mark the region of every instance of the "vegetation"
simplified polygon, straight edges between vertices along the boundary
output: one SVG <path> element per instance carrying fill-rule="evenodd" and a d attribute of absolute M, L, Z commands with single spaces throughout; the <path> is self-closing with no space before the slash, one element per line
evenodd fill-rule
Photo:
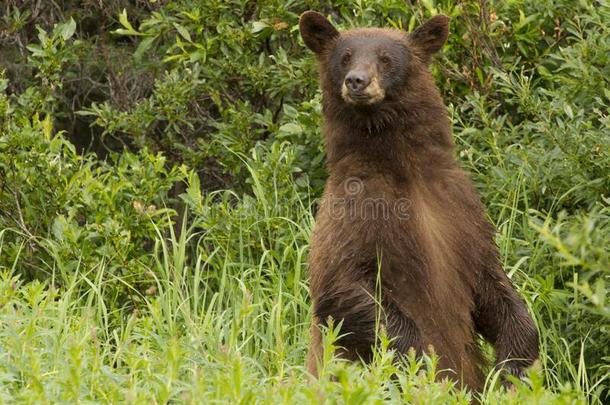
<path fill-rule="evenodd" d="M 382 26 L 410 29 L 436 12 L 452 16 L 451 38 L 432 68 L 451 113 L 460 161 L 473 175 L 495 225 L 506 270 L 531 309 L 541 333 L 541 359 L 526 379 L 507 392 L 490 369 L 482 403 L 603 403 L 610 400 L 610 163 L 610 3 L 604 0 L 402 1 L 198 0 L 110 0 L 106 2 L 7 0 L 0 7 L 0 396 L 2 402 L 253 403 L 379 403 L 383 401 L 422 403 L 468 403 L 473 394 L 434 380 L 435 357 L 394 362 L 382 330 L 373 365 L 347 364 L 331 356 L 341 326 L 336 324 L 325 336 L 325 365 L 319 382 L 311 383 L 303 366 L 311 312 L 306 288 L 308 240 L 324 179 L 320 103 L 314 59 L 299 39 L 297 24 L 300 13 L 310 8 L 329 14 L 339 27 Z"/>

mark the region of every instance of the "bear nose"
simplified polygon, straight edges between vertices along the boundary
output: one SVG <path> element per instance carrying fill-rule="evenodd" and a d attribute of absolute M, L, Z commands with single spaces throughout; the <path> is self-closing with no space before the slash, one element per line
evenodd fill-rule
<path fill-rule="evenodd" d="M 348 89 L 352 92 L 360 92 L 368 86 L 370 82 L 370 78 L 368 74 L 362 71 L 350 71 L 347 75 L 345 79 L 345 84 Z"/>

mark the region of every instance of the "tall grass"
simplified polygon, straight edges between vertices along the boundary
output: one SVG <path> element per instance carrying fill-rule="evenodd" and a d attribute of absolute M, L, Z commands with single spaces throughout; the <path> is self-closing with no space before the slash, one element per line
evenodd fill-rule
<path fill-rule="evenodd" d="M 332 356 L 341 325 L 326 331 L 324 342 L 324 362 L 319 381 L 312 382 L 303 366 L 308 340 L 310 314 L 304 258 L 312 220 L 311 208 L 293 189 L 291 200 L 280 205 L 269 192 L 257 200 L 234 201 L 233 208 L 227 209 L 225 226 L 206 227 L 206 221 L 183 221 L 180 232 L 158 230 L 148 274 L 155 282 L 144 294 L 131 287 L 144 303 L 146 310 L 119 314 L 111 313 L 105 298 L 107 262 L 102 261 L 92 268 L 80 268 L 70 275 L 61 291 L 39 282 L 21 283 L 14 268 L 3 270 L 0 281 L 0 348 L 0 394 L 5 402 L 58 402 L 97 401 L 119 403 L 163 403 L 176 401 L 188 403 L 314 403 L 323 399 L 329 403 L 366 403 L 393 402 L 426 403 L 468 403 L 473 394 L 455 389 L 450 382 L 435 382 L 436 360 L 432 358 L 417 359 L 412 355 L 397 364 L 382 331 L 372 365 L 350 364 Z M 486 403 L 602 403 L 598 392 L 603 380 L 589 381 L 583 358 L 553 357 L 549 354 L 567 353 L 565 341 L 552 326 L 538 319 L 543 344 L 540 365 L 531 372 L 527 381 L 508 393 L 499 387 L 497 373 L 490 371 L 482 401 Z M 531 288 L 537 284 L 519 272 L 518 285 L 535 315 L 543 303 Z M 287 206 L 294 207 L 289 220 L 284 214 Z M 0 250 L 5 235 L 10 229 L 0 232 Z M 201 207 L 206 206 L 205 198 L 219 198 L 212 195 L 201 199 Z"/>

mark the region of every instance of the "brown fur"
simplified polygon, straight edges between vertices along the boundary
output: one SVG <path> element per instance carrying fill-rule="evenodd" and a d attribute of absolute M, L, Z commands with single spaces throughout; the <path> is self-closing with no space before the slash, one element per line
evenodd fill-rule
<path fill-rule="evenodd" d="M 484 208 L 468 174 L 459 167 L 455 159 L 450 124 L 444 104 L 427 67 L 431 54 L 440 48 L 447 38 L 447 17 L 438 16 L 410 34 L 395 30 L 361 29 L 339 33 L 319 13 L 307 12 L 301 18 L 300 29 L 305 42 L 317 54 L 323 96 L 324 130 L 329 176 L 311 240 L 310 267 L 310 293 L 315 307 L 308 368 L 316 376 L 321 352 L 320 325 L 325 325 L 328 317 L 342 322 L 341 355 L 348 359 L 369 359 L 375 340 L 376 317 L 380 308 L 375 304 L 376 280 L 380 270 L 382 322 L 398 352 L 404 353 L 411 347 L 421 354 L 432 346 L 440 358 L 440 368 L 448 370 L 440 375 L 450 377 L 475 390 L 482 389 L 481 354 L 477 339 L 479 333 L 495 346 L 497 360 L 511 373 L 518 374 L 538 356 L 538 338 L 536 328 L 522 300 L 501 268 L 492 225 L 486 220 Z M 383 87 L 385 98 L 373 107 L 355 107 L 345 100 L 345 88 L 337 79 L 345 73 L 347 56 L 339 65 L 337 50 L 347 38 L 352 52 L 362 44 L 400 57 L 390 61 L 401 70 L 384 74 L 377 60 L 367 51 L 364 62 L 350 59 L 351 66 L 363 62 Z"/>

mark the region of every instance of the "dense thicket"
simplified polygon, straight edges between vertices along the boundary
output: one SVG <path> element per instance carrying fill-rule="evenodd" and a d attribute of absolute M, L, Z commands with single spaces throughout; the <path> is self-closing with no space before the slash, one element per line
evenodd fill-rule
<path fill-rule="evenodd" d="M 452 17 L 450 39 L 432 68 L 452 116 L 460 161 L 473 175 L 496 227 L 505 268 L 525 297 L 542 332 L 542 364 L 548 392 L 534 382 L 511 399 L 553 398 L 566 402 L 587 396 L 595 402 L 607 395 L 610 355 L 610 199 L 610 6 L 607 1 L 538 0 L 498 1 L 336 1 L 96 0 L 64 1 L 6 0 L 0 7 L 0 307 L 0 346 L 15 348 L 0 352 L 0 395 L 51 400 L 83 398 L 125 400 L 132 383 L 136 400 L 196 398 L 200 390 L 213 398 L 238 399 L 264 394 L 271 401 L 310 395 L 292 368 L 301 364 L 307 339 L 306 256 L 312 215 L 325 178 L 320 130 L 320 104 L 314 60 L 297 35 L 298 14 L 311 8 L 328 14 L 339 27 L 387 26 L 409 30 L 436 12 Z M 75 388 L 62 386 L 63 368 L 65 341 L 80 341 L 81 356 L 101 365 Z M 346 374 L 343 395 L 367 398 L 397 398 L 391 388 L 373 389 L 392 370 L 383 368 L 385 374 Z M 401 387 L 419 399 L 445 398 L 424 384 L 409 382 Z M 224 388 L 223 373 L 238 360 L 242 380 Z M 55 336 L 56 346 L 38 357 L 26 347 L 39 347 L 46 336 Z M 133 364 L 141 349 L 148 353 L 149 365 Z M 328 379 L 325 388 L 332 398 L 341 383 Z M 177 360 L 160 341 L 174 343 L 181 354 Z M 88 368 L 79 360 L 65 360 L 80 373 Z M 75 324 L 101 329 L 96 339 Z M 163 374 L 167 356 L 175 363 L 171 376 Z M 218 377 L 201 381 L 193 368 Z M 165 375 L 165 385 L 155 385 L 156 373 Z M 120 352 L 125 339 L 138 343 Z M 139 374 L 139 383 L 123 378 Z M 289 368 L 294 382 L 284 381 Z"/>

